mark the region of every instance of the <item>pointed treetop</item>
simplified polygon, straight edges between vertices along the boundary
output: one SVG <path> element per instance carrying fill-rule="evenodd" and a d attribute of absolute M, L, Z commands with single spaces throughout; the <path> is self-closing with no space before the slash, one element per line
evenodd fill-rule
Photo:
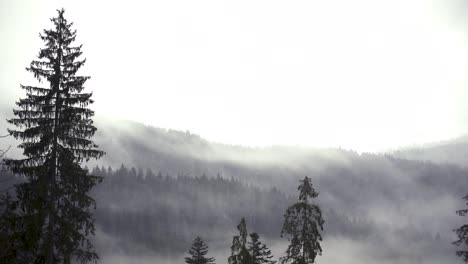
<path fill-rule="evenodd" d="M 246 243 L 247 237 L 247 231 L 245 219 L 246 218 L 242 217 L 241 221 L 237 226 L 238 231 L 239 229 L 240 239 L 241 244 L 243 247 Z"/>
<path fill-rule="evenodd" d="M 298 188 L 299 192 L 299 201 L 287 208 L 284 218 L 283 229 L 282 227 L 281 236 L 286 235 L 290 243 L 286 251 L 286 256 L 281 258 L 281 264 L 313 264 L 317 255 L 321 255 L 322 251 L 320 243 L 322 240 L 322 234 L 324 221 L 322 215 L 320 207 L 316 204 L 309 202 L 308 199 L 317 197 L 318 194 L 313 187 L 310 178 L 306 177 L 302 180 L 301 180 Z"/>
<path fill-rule="evenodd" d="M 255 264 L 274 264 L 277 262 L 273 260 L 272 261 L 273 256 L 270 249 L 268 249 L 266 245 L 261 242 L 260 241 L 258 233 L 254 233 L 256 232 L 250 234 L 251 242 L 249 242 L 249 251 L 252 256 L 252 263 Z"/>
<path fill-rule="evenodd" d="M 189 264 L 214 264 L 215 259 L 211 257 L 209 258 L 204 256 L 208 253 L 208 247 L 201 238 L 201 237 L 197 236 L 194 240 L 192 246 L 189 250 L 190 257 L 185 257 L 185 262 Z"/>
<path fill-rule="evenodd" d="M 299 194 L 299 200 L 307 202 L 308 200 L 308 198 L 313 198 L 317 197 L 319 193 L 314 189 L 310 178 L 306 176 L 303 180 L 300 181 L 300 185 L 298 186 Z"/>
<path fill-rule="evenodd" d="M 228 263 L 231 264 L 251 264 L 251 256 L 246 246 L 247 240 L 247 232 L 246 223 L 244 218 L 242 218 L 240 222 L 237 226 L 238 232 L 239 230 L 239 235 L 233 237 L 233 239 L 231 249 L 231 255 L 228 259 Z"/>

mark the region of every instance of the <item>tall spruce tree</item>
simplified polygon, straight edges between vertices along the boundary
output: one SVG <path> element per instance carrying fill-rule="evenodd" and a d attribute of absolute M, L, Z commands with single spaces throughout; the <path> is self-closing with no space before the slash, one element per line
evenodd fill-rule
<path fill-rule="evenodd" d="M 274 264 L 277 262 L 271 259 L 273 258 L 271 252 L 272 251 L 268 249 L 266 245 L 260 242 L 258 234 L 254 232 L 250 234 L 251 241 L 247 243 L 250 245 L 248 249 L 252 257 L 252 263 L 255 264 Z"/>
<path fill-rule="evenodd" d="M 190 257 L 185 257 L 185 262 L 189 264 L 213 264 L 215 263 L 215 259 L 211 257 L 212 258 L 208 258 L 204 256 L 208 253 L 208 247 L 200 237 L 196 237 L 193 242 L 192 246 L 189 250 Z"/>
<path fill-rule="evenodd" d="M 45 43 L 45 47 L 40 49 L 37 60 L 33 60 L 27 69 L 39 82 L 39 86 L 20 86 L 26 91 L 26 97 L 17 102 L 18 109 L 13 110 L 15 117 L 7 121 L 16 126 L 18 130 L 9 130 L 10 135 L 24 142 L 18 146 L 23 149 L 24 159 L 6 160 L 6 165 L 15 173 L 26 176 L 27 181 L 16 186 L 17 207 L 16 214 L 15 232 L 19 238 L 15 263 L 63 263 L 68 264 L 75 260 L 81 263 L 92 261 L 98 258 L 88 237 L 90 234 L 94 235 L 94 221 L 92 212 L 95 207 L 95 201 L 87 193 L 102 179 L 88 174 L 79 164 L 92 158 L 99 158 L 104 154 L 91 139 L 96 130 L 91 118 L 95 113 L 86 107 L 93 102 L 91 98 L 92 94 L 83 92 L 85 82 L 91 77 L 77 75 L 77 71 L 84 65 L 85 61 L 77 59 L 82 55 L 81 46 L 73 46 L 77 31 L 72 29 L 72 23 L 67 22 L 64 16 L 64 9 L 60 9 L 56 17 L 51 19 L 54 27 L 49 30 L 44 30 L 40 37 Z"/>
<path fill-rule="evenodd" d="M 286 251 L 286 256 L 281 258 L 281 263 L 302 264 L 309 264 L 314 263 L 316 256 L 321 254 L 322 250 L 320 243 L 322 239 L 320 232 L 323 228 L 324 220 L 323 221 L 321 210 L 318 205 L 315 204 L 310 201 L 318 196 L 318 192 L 316 192 L 312 185 L 310 178 L 306 177 L 300 181 L 298 188 L 299 192 L 299 201 L 288 208 L 284 216 L 284 224 L 281 232 L 281 236 L 285 235 L 289 238 L 290 243 Z"/>
<path fill-rule="evenodd" d="M 454 231 L 459 239 L 452 243 L 459 247 L 463 245 L 464 249 L 456 251 L 457 256 L 462 257 L 464 261 L 464 262 L 468 262 L 468 224 L 466 224 L 455 230 Z M 468 214 L 468 209 L 464 209 L 462 210 L 458 210 L 456 213 L 461 216 L 464 216 Z M 468 200 L 468 195 L 467 195 L 462 199 Z"/>
<path fill-rule="evenodd" d="M 231 255 L 228 259 L 228 264 L 252 264 L 252 257 L 248 250 L 246 245 L 247 243 L 247 236 L 248 236 L 245 219 L 243 217 L 237 228 L 239 232 L 239 235 L 233 237 L 231 249 Z"/>

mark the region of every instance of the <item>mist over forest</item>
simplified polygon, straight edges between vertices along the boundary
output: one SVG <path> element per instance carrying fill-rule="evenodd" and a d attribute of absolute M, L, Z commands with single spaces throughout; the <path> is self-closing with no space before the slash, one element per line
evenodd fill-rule
<path fill-rule="evenodd" d="M 0 224 L 0 264 L 152 264 L 156 263 L 219 264 L 435 264 L 468 262 L 468 107 L 468 37 L 467 3 L 461 0 L 397 1 L 301 1 L 239 0 L 234 2 L 210 1 L 127 1 L 17 0 L 0 2 Z"/>
<path fill-rule="evenodd" d="M 310 176 L 315 187 L 320 193 L 318 202 L 322 208 L 325 221 L 324 238 L 324 250 L 321 263 L 338 263 L 342 261 L 333 257 L 335 251 L 342 251 L 363 263 L 379 261 L 385 263 L 446 263 L 456 260 L 452 243 L 456 238 L 452 231 L 464 222 L 454 212 L 463 206 L 462 198 L 468 183 L 468 171 L 465 167 L 452 163 L 428 160 L 423 148 L 418 150 L 420 161 L 414 155 L 407 159 L 389 154 L 357 153 L 349 150 L 278 146 L 259 148 L 251 148 L 213 143 L 191 133 L 157 128 L 133 122 L 121 122 L 117 125 L 102 122 L 95 141 L 109 154 L 98 162 L 86 164 L 92 174 L 104 177 L 102 182 L 91 193 L 97 202 L 96 219 L 96 246 L 104 257 L 103 261 L 119 256 L 127 260 L 160 258 L 174 263 L 182 260 L 194 237 L 201 235 L 218 257 L 217 263 L 227 263 L 229 245 L 239 219 L 245 217 L 249 231 L 258 233 L 273 246 L 275 254 L 282 255 L 287 240 L 280 237 L 283 215 L 287 207 L 297 199 L 297 183 L 305 176 Z M 458 151 L 463 152 L 462 144 Z M 429 146 L 426 151 L 433 152 Z"/>
<path fill-rule="evenodd" d="M 110 126 L 119 143 L 115 145 L 97 135 L 97 140 L 103 148 L 117 156 L 122 152 L 128 162 L 120 163 L 103 158 L 104 167 L 111 166 L 122 174 L 127 170 L 129 179 L 151 180 L 143 176 L 149 167 L 154 175 L 160 174 L 160 185 L 169 184 L 170 180 L 186 186 L 190 186 L 190 190 L 175 192 L 191 198 L 192 191 L 208 201 L 214 201 L 225 206 L 212 205 L 208 202 L 195 203 L 200 200 L 182 197 L 166 200 L 171 195 L 156 191 L 148 196 L 167 201 L 167 207 L 175 208 L 183 207 L 190 203 L 190 209 L 182 209 L 172 219 L 182 222 L 175 225 L 180 233 L 180 225 L 184 226 L 184 218 L 190 219 L 195 228 L 170 237 L 186 236 L 178 249 L 171 253 L 183 255 L 190 242 L 190 237 L 195 237 L 199 231 L 216 247 L 223 244 L 226 256 L 231 234 L 226 234 L 225 230 L 235 231 L 236 222 L 244 215 L 251 230 L 258 232 L 274 244 L 286 244 L 285 239 L 279 237 L 284 211 L 297 197 L 296 188 L 300 179 L 307 175 L 311 177 L 314 185 L 320 193 L 319 202 L 323 209 L 325 222 L 325 243 L 330 243 L 331 248 L 325 249 L 321 263 L 334 263 L 333 251 L 342 250 L 364 263 L 379 261 L 385 263 L 446 263 L 456 260 L 452 243 L 456 238 L 452 231 L 464 221 L 454 212 L 463 206 L 462 198 L 468 183 L 467 170 L 464 166 L 435 159 L 429 160 L 424 148 L 419 150 L 420 158 L 414 155 L 409 159 L 402 158 L 403 150 L 399 155 L 360 153 L 339 149 L 320 149 L 279 146 L 260 148 L 248 148 L 212 143 L 188 132 L 160 129 L 134 123 L 127 123 L 122 127 Z M 241 200 L 234 199 L 217 186 L 225 181 Z M 209 211 L 199 221 L 193 221 L 191 210 Z M 364 257 L 351 253 L 354 246 L 370 254 Z M 138 138 L 151 138 L 153 143 L 141 142 Z M 457 152 L 462 153 L 467 150 L 460 144 Z M 278 245 L 277 254 L 285 250 Z M 136 187 L 135 191 L 142 195 L 141 188 Z M 120 184 L 131 189 L 132 184 Z M 427 147 L 427 152 L 432 153 L 432 147 Z M 244 186 L 241 191 L 234 186 Z M 171 232 L 171 226 L 163 229 Z M 117 146 L 124 146 L 118 152 Z M 103 125 L 102 134 L 107 129 Z M 150 202 L 150 197 L 142 200 Z M 220 221 L 213 225 L 211 221 Z M 154 237 L 159 237 L 154 230 Z M 458 154 L 451 150 L 453 156 Z M 139 206 L 132 205 L 133 210 Z M 191 179 L 198 184 L 190 183 Z"/>

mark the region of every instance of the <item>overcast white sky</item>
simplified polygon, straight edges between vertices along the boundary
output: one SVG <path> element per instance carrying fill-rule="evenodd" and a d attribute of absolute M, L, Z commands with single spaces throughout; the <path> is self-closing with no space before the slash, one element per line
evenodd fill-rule
<path fill-rule="evenodd" d="M 468 132 L 467 84 L 468 52 L 466 1 L 393 0 L 389 1 L 366 0 L 288 1 L 265 0 L 207 1 L 180 0 L 160 1 L 74 1 L 0 0 L 0 105 L 10 109 L 21 94 L 19 83 L 27 84 L 31 77 L 24 69 L 37 54 L 42 44 L 37 34 L 43 29 L 52 27 L 49 18 L 56 15 L 56 8 L 65 7 L 67 18 L 75 24 L 87 63 L 81 72 L 92 76 L 86 87 L 95 94 L 95 108 L 97 115 L 134 120 L 161 127 L 188 130 L 210 140 L 227 143 L 249 145 L 296 144 L 326 147 L 344 147 L 366 152 L 452 138 Z"/>

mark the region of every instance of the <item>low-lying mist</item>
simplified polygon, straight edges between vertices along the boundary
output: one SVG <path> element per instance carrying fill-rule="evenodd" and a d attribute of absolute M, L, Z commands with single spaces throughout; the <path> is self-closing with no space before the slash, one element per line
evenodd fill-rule
<path fill-rule="evenodd" d="M 226 263 L 230 252 L 230 244 L 240 218 L 246 217 L 248 231 L 258 233 L 277 259 L 283 255 L 288 243 L 280 234 L 285 209 L 297 200 L 297 186 L 301 178 L 308 175 L 320 194 L 317 200 L 324 214 L 325 223 L 324 228 L 323 255 L 318 258 L 318 263 L 392 263 L 396 264 L 415 263 L 452 263 L 456 261 L 453 229 L 463 224 L 464 219 L 454 213 L 465 206 L 463 200 L 468 184 L 468 170 L 460 165 L 406 159 L 400 155 L 359 153 L 337 149 L 313 149 L 301 147 L 284 147 L 248 148 L 212 143 L 190 133 L 153 128 L 131 122 L 117 125 L 101 124 L 95 141 L 108 153 L 102 160 L 87 165 L 93 173 L 104 177 L 103 182 L 92 192 L 97 202 L 95 245 L 103 264 L 128 263 L 182 263 L 194 237 L 200 235 L 209 245 L 209 256 L 216 257 L 216 263 Z"/>

